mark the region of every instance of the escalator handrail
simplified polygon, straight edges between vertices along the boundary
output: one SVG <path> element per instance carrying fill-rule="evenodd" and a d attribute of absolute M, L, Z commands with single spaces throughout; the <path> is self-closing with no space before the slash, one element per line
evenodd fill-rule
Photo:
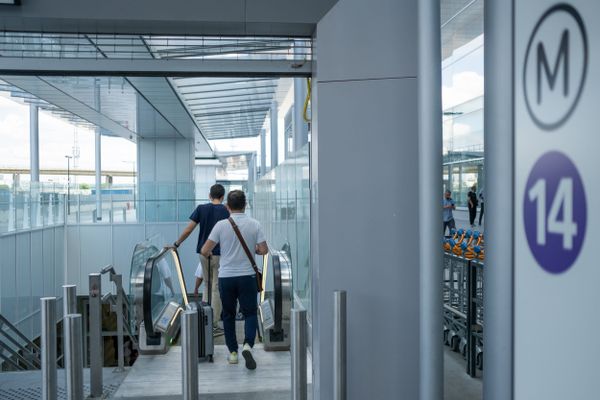
<path fill-rule="evenodd" d="M 280 258 L 279 255 L 272 254 L 272 260 L 274 283 L 274 318 L 275 326 L 274 328 L 276 332 L 281 331 L 282 327 L 282 317 L 283 313 L 282 308 L 283 304 L 283 290 Z"/>
<path fill-rule="evenodd" d="M 156 262 L 162 258 L 166 253 L 171 252 L 174 254 L 176 262 L 176 268 L 179 268 L 178 274 L 181 280 L 180 285 L 183 287 L 182 294 L 184 301 L 184 305 L 188 305 L 187 290 L 181 269 L 181 262 L 177 250 L 172 247 L 165 247 L 157 254 L 148 258 L 145 265 L 143 287 L 143 319 L 146 333 L 149 338 L 156 338 L 160 336 L 160 332 L 155 332 L 154 328 L 154 324 L 152 316 L 152 274 Z"/>

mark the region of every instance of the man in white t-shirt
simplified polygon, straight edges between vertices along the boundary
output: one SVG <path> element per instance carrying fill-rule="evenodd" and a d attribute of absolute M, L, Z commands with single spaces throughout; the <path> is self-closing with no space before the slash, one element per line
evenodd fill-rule
<path fill-rule="evenodd" d="M 222 318 L 224 327 L 226 344 L 230 352 L 228 359 L 229 363 L 234 364 L 238 363 L 238 346 L 235 327 L 237 301 L 245 318 L 245 335 L 242 353 L 248 369 L 256 369 L 256 364 L 251 351 L 255 340 L 257 329 L 257 289 L 256 275 L 249 258 L 235 232 L 231 221 L 226 219 L 217 222 L 201 250 L 201 254 L 208 257 L 216 245 L 220 244 L 219 288 L 222 305 Z M 227 197 L 227 207 L 230 212 L 232 221 L 238 228 L 249 250 L 257 255 L 264 255 L 268 253 L 268 248 L 263 230 L 258 222 L 245 214 L 246 196 L 242 190 L 232 190 Z"/>

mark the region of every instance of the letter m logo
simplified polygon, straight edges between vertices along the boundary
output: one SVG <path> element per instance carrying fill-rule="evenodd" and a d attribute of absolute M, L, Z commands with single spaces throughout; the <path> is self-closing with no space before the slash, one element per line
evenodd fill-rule
<path fill-rule="evenodd" d="M 537 103 L 541 105 L 542 97 L 542 74 L 544 74 L 548 83 L 550 90 L 554 90 L 560 72 L 562 69 L 563 83 L 563 96 L 568 98 L 569 92 L 569 30 L 565 29 L 561 38 L 558 52 L 552 70 L 549 64 L 545 48 L 542 42 L 539 43 L 537 47 Z"/>

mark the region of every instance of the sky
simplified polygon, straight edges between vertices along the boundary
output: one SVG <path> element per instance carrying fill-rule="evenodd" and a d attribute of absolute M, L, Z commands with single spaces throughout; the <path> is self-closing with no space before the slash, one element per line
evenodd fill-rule
<path fill-rule="evenodd" d="M 462 114 L 452 117 L 444 116 L 444 154 L 450 149 L 457 150 L 483 144 L 483 104 L 465 104 L 482 98 L 484 91 L 484 68 L 483 45 L 483 34 L 453 52 L 452 56 L 444 60 L 442 68 L 442 104 L 444 112 L 457 112 Z"/>

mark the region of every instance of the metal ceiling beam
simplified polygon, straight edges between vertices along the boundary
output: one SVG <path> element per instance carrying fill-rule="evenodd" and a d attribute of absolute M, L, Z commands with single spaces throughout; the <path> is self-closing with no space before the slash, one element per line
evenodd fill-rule
<path fill-rule="evenodd" d="M 212 90 L 208 90 L 180 91 L 182 95 L 192 94 L 205 93 L 217 93 L 233 91 L 251 90 L 258 89 L 271 88 L 275 88 L 278 86 L 275 84 L 273 85 L 260 85 L 252 86 L 252 85 L 229 88 L 226 87 Z M 180 89 L 182 87 L 178 86 Z"/>
<path fill-rule="evenodd" d="M 207 123 L 201 124 L 204 129 L 219 128 L 236 127 L 244 128 L 257 127 L 261 128 L 264 123 L 264 119 L 263 121 L 256 120 L 254 121 L 249 121 L 231 122 L 221 121 L 223 122 Z"/>
<path fill-rule="evenodd" d="M 208 112 L 216 110 L 222 111 L 225 110 L 231 110 L 233 109 L 241 111 L 248 110 L 255 107 L 264 107 L 269 108 L 271 105 L 271 99 L 266 99 L 266 100 L 255 102 L 245 102 L 237 104 L 230 104 L 222 106 L 210 107 L 205 107 L 201 104 L 197 104 L 189 107 L 191 112 L 200 111 L 204 112 L 204 111 Z"/>
<path fill-rule="evenodd" d="M 258 116 L 250 118 L 243 119 L 245 118 L 228 119 L 216 120 L 209 121 L 211 120 L 201 121 L 198 122 L 204 126 L 212 125 L 216 125 L 218 123 L 230 124 L 245 123 L 247 124 L 252 123 L 261 123 L 261 125 L 264 121 L 264 117 Z"/>
<path fill-rule="evenodd" d="M 219 99 L 223 99 L 239 97 L 243 97 L 252 98 L 252 96 L 272 95 L 275 94 L 275 91 L 268 91 L 264 92 L 252 93 L 237 94 L 233 94 L 220 96 L 192 97 L 194 98 L 188 97 L 187 96 L 186 101 L 190 102 L 193 101 L 206 100 Z"/>
<path fill-rule="evenodd" d="M 178 88 L 195 87 L 213 86 L 218 85 L 233 84 L 251 82 L 272 81 L 276 81 L 278 78 L 258 78 L 256 79 L 247 79 L 235 80 L 237 79 L 222 81 L 218 81 L 201 83 L 179 84 L 178 82 L 177 86 Z M 173 79 L 179 82 L 180 81 L 196 79 L 205 79 L 203 78 L 196 78 L 179 77 Z"/>
<path fill-rule="evenodd" d="M 220 77 L 296 77 L 303 76 L 310 77 L 312 73 L 312 63 L 286 60 L 214 60 L 180 59 L 169 60 L 153 59 L 65 59 L 60 59 L 40 57 L 22 58 L 10 57 L 0 57 L 0 75 L 40 75 L 63 76 L 69 75 L 82 76 L 114 76 L 187 77 L 201 76 Z"/>
<path fill-rule="evenodd" d="M 241 107 L 259 104 L 264 105 L 262 104 L 269 105 L 272 103 L 272 97 L 264 97 L 262 98 L 242 99 L 223 101 L 203 103 L 199 103 L 191 104 L 188 102 L 186 102 L 188 106 L 191 110 L 200 109 L 217 109 L 226 108 Z M 211 107 L 210 106 L 220 105 L 222 104 L 226 104 L 221 106 Z"/>
<path fill-rule="evenodd" d="M 264 108 L 259 108 L 243 110 L 237 110 L 217 112 L 202 113 L 194 114 L 195 118 L 200 118 L 216 116 L 231 115 L 244 115 L 257 113 L 262 112 L 268 112 L 269 108 L 262 107 Z"/>

